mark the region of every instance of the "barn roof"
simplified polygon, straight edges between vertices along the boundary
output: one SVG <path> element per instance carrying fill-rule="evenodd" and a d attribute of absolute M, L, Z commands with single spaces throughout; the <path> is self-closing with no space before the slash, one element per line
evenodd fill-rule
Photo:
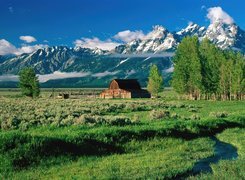
<path fill-rule="evenodd" d="M 120 89 L 131 90 L 141 90 L 141 87 L 138 81 L 136 80 L 138 79 L 115 79 L 113 80 L 117 82 Z"/>

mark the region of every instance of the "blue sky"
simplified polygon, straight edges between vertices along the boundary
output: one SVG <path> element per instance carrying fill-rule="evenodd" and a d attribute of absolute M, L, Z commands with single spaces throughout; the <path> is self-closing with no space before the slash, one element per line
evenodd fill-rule
<path fill-rule="evenodd" d="M 208 8 L 218 6 L 228 13 L 241 28 L 245 30 L 245 15 L 244 11 L 245 5 L 245 0 L 236 0 L 234 1 L 228 0 L 165 0 L 76 0 L 0 0 L 0 39 L 7 40 L 2 43 L 14 47 L 22 47 L 24 42 L 29 46 L 37 44 L 40 45 L 65 45 L 73 47 L 75 41 L 84 38 L 92 38 L 96 37 L 98 41 L 110 41 L 118 32 L 128 30 L 132 31 L 141 30 L 145 33 L 149 32 L 153 25 L 159 24 L 171 31 L 176 31 L 186 26 L 190 20 L 198 24 L 207 26 L 210 22 L 206 17 Z M 33 36 L 34 40 L 29 39 L 25 36 Z"/>

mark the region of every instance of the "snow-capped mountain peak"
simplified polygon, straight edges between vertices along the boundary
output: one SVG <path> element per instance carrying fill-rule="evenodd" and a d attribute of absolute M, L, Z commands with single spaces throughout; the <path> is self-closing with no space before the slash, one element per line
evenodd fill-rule
<path fill-rule="evenodd" d="M 235 45 L 236 38 L 238 31 L 238 26 L 235 24 L 226 24 L 221 21 L 222 20 L 217 20 L 209 25 L 206 32 L 205 36 L 219 47 L 223 49 L 230 48 L 234 45 Z"/>
<path fill-rule="evenodd" d="M 180 37 L 191 36 L 195 35 L 199 37 L 202 37 L 205 33 L 206 29 L 203 25 L 201 28 L 199 25 L 192 22 L 190 23 L 189 23 L 187 27 L 177 32 L 176 35 Z M 182 39 L 181 37 L 180 39 Z"/>
<path fill-rule="evenodd" d="M 136 54 L 145 53 L 153 53 L 165 51 L 176 47 L 177 43 L 175 39 L 174 40 L 174 35 L 167 30 L 167 29 L 162 26 L 158 25 L 154 26 L 153 25 L 153 30 L 146 35 L 146 36 L 141 39 L 137 39 L 130 42 L 124 45 L 119 45 L 121 46 L 116 47 L 115 52 L 117 53 L 128 54 L 132 53 Z"/>
<path fill-rule="evenodd" d="M 159 25 L 155 25 L 154 27 L 153 25 L 153 30 L 149 33 L 146 35 L 146 39 L 160 39 L 165 37 L 168 32 L 163 26 Z"/>

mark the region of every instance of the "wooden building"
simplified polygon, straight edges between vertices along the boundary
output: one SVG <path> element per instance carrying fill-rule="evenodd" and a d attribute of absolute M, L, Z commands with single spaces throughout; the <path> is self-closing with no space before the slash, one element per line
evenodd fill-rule
<path fill-rule="evenodd" d="M 151 96 L 151 95 L 147 90 L 141 89 L 141 87 L 139 83 L 136 79 L 115 79 L 111 81 L 111 82 L 108 89 L 104 90 L 100 95 L 100 98 L 150 98 Z"/>

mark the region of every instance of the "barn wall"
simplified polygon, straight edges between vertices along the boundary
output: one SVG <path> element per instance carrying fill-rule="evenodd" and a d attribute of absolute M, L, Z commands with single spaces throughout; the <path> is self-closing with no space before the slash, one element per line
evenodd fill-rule
<path fill-rule="evenodd" d="M 100 95 L 100 98 L 108 99 L 111 98 L 151 98 L 151 97 L 150 93 L 146 92 L 147 91 L 142 91 L 130 92 L 125 90 L 119 89 L 106 89 L 108 90 L 104 90 Z"/>
<path fill-rule="evenodd" d="M 124 84 L 122 85 L 129 88 L 130 89 L 131 87 L 131 90 L 120 89 L 118 82 L 115 80 L 111 81 L 111 82 L 109 86 L 109 89 L 105 90 L 100 94 L 100 98 L 149 98 L 152 96 L 147 91 L 143 90 L 139 87 L 134 87 L 135 83 L 135 81 L 131 82 L 130 80 L 128 83 L 133 83 L 131 84 L 125 84 L 125 82 L 123 82 Z"/>
<path fill-rule="evenodd" d="M 106 98 L 104 99 L 111 98 L 131 98 L 131 92 L 125 90 L 117 89 L 112 90 L 114 89 L 107 89 L 109 90 L 105 90 L 100 94 L 100 98 Z"/>

